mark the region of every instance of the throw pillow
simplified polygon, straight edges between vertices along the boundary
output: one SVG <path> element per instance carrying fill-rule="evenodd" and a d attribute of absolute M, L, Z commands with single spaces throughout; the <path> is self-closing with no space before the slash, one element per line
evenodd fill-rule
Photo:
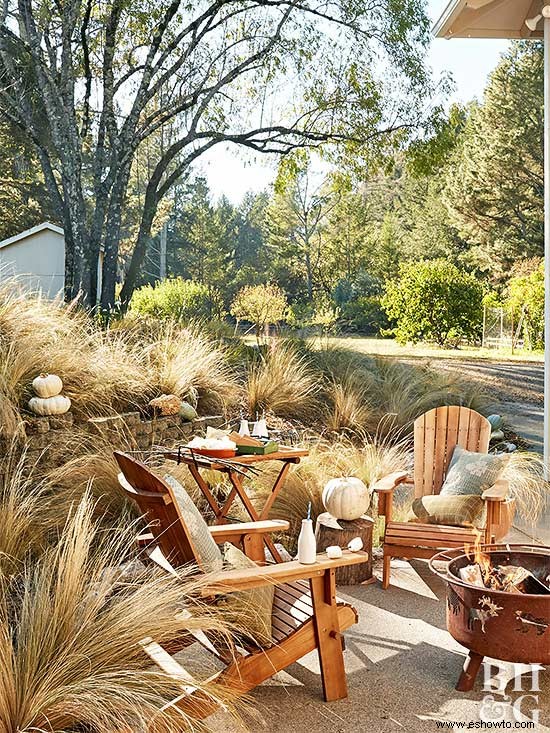
<path fill-rule="evenodd" d="M 256 588 L 227 594 L 218 600 L 217 605 L 224 609 L 224 618 L 236 626 L 238 631 L 246 638 L 263 647 L 270 646 L 272 642 L 272 613 L 274 594 L 274 585 L 269 584 Z M 238 548 L 227 542 L 224 546 L 224 561 L 227 569 L 240 569 L 252 567 L 256 567 L 256 563 L 249 558 Z"/>
<path fill-rule="evenodd" d="M 414 500 L 406 521 L 421 523 L 482 528 L 485 523 L 485 501 L 478 495 L 459 495 L 455 496 L 449 495 L 445 496 L 439 495 L 427 495 Z"/>
<path fill-rule="evenodd" d="M 492 486 L 498 478 L 504 467 L 507 459 L 506 455 L 495 455 L 471 452 L 458 445 L 454 449 L 453 455 L 448 468 L 447 475 L 440 492 L 440 496 L 479 495 Z"/>
<path fill-rule="evenodd" d="M 202 569 L 206 572 L 212 572 L 221 570 L 223 566 L 223 559 L 220 549 L 214 540 L 204 519 L 184 488 L 173 476 L 167 475 L 163 478 L 171 488 L 178 505 L 184 521 L 192 540 Z"/>

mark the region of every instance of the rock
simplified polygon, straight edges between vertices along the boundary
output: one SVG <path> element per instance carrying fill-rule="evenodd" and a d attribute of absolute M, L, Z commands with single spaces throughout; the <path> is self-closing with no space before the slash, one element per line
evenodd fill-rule
<path fill-rule="evenodd" d="M 181 399 L 176 395 L 172 394 L 168 395 L 164 394 L 151 400 L 148 404 L 157 414 L 165 416 L 168 415 L 177 415 L 179 412 L 181 404 Z"/>

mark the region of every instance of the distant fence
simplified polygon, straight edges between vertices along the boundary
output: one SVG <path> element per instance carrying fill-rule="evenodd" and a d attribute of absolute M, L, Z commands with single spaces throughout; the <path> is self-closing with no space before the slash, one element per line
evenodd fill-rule
<path fill-rule="evenodd" d="M 501 349 L 522 350 L 525 346 L 523 336 L 523 320 L 522 316 L 515 324 L 513 316 L 502 307 L 489 307 L 485 306 L 483 314 L 483 326 L 482 347 L 487 348 Z"/>

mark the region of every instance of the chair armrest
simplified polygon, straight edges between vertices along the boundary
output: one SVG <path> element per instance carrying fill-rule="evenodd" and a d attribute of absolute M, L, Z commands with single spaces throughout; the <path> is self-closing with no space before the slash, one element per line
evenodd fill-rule
<path fill-rule="evenodd" d="M 209 531 L 214 540 L 219 544 L 248 535 L 259 534 L 264 534 L 289 530 L 290 525 L 289 522 L 284 520 L 263 520 L 255 522 L 248 522 L 210 526 Z"/>
<path fill-rule="evenodd" d="M 373 486 L 373 490 L 380 493 L 393 491 L 399 484 L 406 482 L 409 477 L 408 472 L 405 471 L 401 472 L 395 472 L 390 474 L 375 482 Z"/>
<path fill-rule="evenodd" d="M 490 501 L 505 501 L 508 495 L 509 491 L 509 482 L 504 479 L 498 479 L 491 487 L 485 490 L 482 494 L 482 499 Z"/>
<path fill-rule="evenodd" d="M 277 564 L 225 571 L 214 573 L 208 576 L 208 584 L 200 593 L 204 596 L 209 596 L 244 590 L 265 585 L 273 584 L 278 585 L 301 579 L 308 579 L 318 576 L 322 576 L 326 571 L 349 565 L 364 563 L 368 560 L 369 554 L 363 551 L 355 553 L 345 550 L 341 558 L 331 559 L 324 553 L 318 555 L 315 563 L 307 565 L 294 561 Z"/>

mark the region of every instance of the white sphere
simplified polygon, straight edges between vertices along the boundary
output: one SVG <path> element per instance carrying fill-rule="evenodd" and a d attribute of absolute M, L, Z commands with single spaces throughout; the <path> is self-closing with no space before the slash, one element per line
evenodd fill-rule
<path fill-rule="evenodd" d="M 337 519 L 350 520 L 356 519 L 363 515 L 368 509 L 370 502 L 370 492 L 364 482 L 355 477 L 340 477 L 328 481 L 323 490 L 322 497 L 323 503 L 327 511 Z"/>

